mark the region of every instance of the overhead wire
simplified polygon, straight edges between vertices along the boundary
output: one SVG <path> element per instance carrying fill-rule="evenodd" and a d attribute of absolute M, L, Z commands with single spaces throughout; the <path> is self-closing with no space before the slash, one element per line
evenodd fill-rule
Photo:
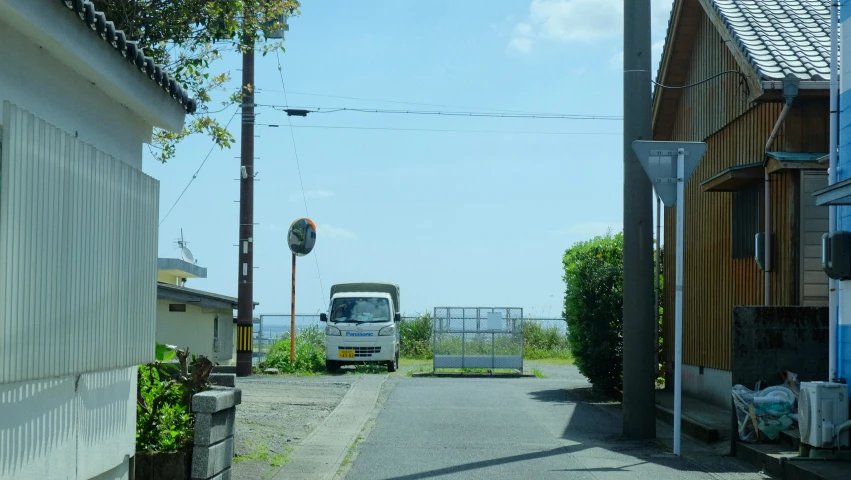
<path fill-rule="evenodd" d="M 560 115 L 556 113 L 542 112 L 534 112 L 523 110 L 504 109 L 454 105 L 435 103 L 428 103 L 382 99 L 361 97 L 334 95 L 289 91 L 289 94 L 327 98 L 343 99 L 359 101 L 365 101 L 406 105 L 429 106 L 433 107 L 450 108 L 509 113 L 544 115 Z M 282 90 L 258 88 L 258 92 L 280 92 Z"/>
<path fill-rule="evenodd" d="M 349 112 L 391 114 L 425 115 L 442 116 L 479 117 L 500 118 L 513 118 L 583 120 L 597 120 L 618 121 L 623 120 L 623 116 L 605 115 L 557 114 L 519 113 L 486 113 L 480 112 L 446 111 L 400 110 L 368 108 L 334 107 L 295 107 L 270 104 L 256 104 L 256 106 L 273 108 L 275 110 L 290 113 L 297 111 L 295 115 L 302 116 L 312 113 L 317 114 L 327 114 L 341 112 Z"/>
<path fill-rule="evenodd" d="M 216 146 L 215 142 L 201 163 L 181 193 L 163 218 L 162 218 L 157 226 L 161 226 L 182 198 L 188 189 L 197 177 L 211 155 Z M 226 130 L 239 111 L 238 107 L 225 126 Z"/>
<path fill-rule="evenodd" d="M 309 211 L 300 166 L 300 162 L 298 154 L 294 132 L 289 114 L 287 118 L 290 129 L 292 142 L 302 194 L 306 215 L 309 219 Z M 320 305 L 324 304 L 324 287 L 321 275 L 321 271 L 318 256 L 315 246 L 313 252 L 313 257 L 315 261 L 320 288 Z M 288 104 L 288 99 L 285 82 L 282 72 L 282 66 L 280 60 L 279 52 L 276 50 L 277 67 L 283 90 L 285 103 Z"/>
<path fill-rule="evenodd" d="M 597 136 L 621 136 L 622 132 L 557 132 L 535 131 L 482 130 L 450 129 L 422 128 L 388 127 L 337 126 L 339 125 L 284 125 L 284 127 L 297 128 L 332 129 L 368 130 L 387 131 L 410 131 L 429 132 L 452 133 L 469 133 L 492 134 L 517 134 L 540 135 L 553 135 L 576 136 L 586 135 Z M 255 126 L 274 128 L 280 128 L 281 124 L 259 123 Z"/>

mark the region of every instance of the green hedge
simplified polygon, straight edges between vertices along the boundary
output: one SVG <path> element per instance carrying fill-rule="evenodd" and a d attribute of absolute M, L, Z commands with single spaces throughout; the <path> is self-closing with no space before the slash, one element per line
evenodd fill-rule
<path fill-rule="evenodd" d="M 609 234 L 591 240 L 575 243 L 563 256 L 564 276 L 566 285 L 564 317 L 568 324 L 569 346 L 578 368 L 598 390 L 608 393 L 622 388 L 623 266 L 623 234 Z"/>

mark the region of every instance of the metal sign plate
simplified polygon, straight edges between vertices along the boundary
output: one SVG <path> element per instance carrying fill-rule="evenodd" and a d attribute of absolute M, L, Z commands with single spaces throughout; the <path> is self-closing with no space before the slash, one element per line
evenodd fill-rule
<path fill-rule="evenodd" d="M 673 207 L 676 203 L 677 173 L 677 155 L 680 148 L 684 149 L 684 176 L 683 181 L 687 183 L 707 150 L 707 145 L 703 142 L 669 142 L 647 141 L 634 141 L 632 145 L 633 150 L 652 183 L 657 194 L 662 200 L 666 207 Z"/>

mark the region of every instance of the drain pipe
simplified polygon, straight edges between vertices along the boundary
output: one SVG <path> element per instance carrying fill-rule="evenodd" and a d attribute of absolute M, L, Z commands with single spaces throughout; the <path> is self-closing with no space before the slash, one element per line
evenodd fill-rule
<path fill-rule="evenodd" d="M 830 7 L 831 23 L 830 98 L 830 124 L 828 185 L 833 185 L 837 182 L 838 146 L 839 87 L 838 54 L 838 36 L 839 32 L 838 13 L 838 2 L 832 1 Z M 838 302 L 837 281 L 829 278 L 829 374 L 828 381 L 834 382 L 838 377 L 837 365 L 838 361 L 837 350 Z M 829 206 L 829 232 L 835 232 L 837 228 L 837 206 Z"/>
<path fill-rule="evenodd" d="M 768 306 L 772 305 L 771 298 L 771 274 L 773 266 L 772 257 L 772 223 L 771 218 L 772 212 L 771 207 L 770 176 L 766 165 L 764 180 L 764 224 L 765 228 L 764 241 L 765 264 L 764 279 L 764 305 Z M 799 81 L 795 78 L 790 76 L 784 80 L 784 92 L 785 104 L 773 129 L 765 145 L 765 153 L 769 152 L 783 124 L 791 109 L 792 104 L 798 92 Z"/>

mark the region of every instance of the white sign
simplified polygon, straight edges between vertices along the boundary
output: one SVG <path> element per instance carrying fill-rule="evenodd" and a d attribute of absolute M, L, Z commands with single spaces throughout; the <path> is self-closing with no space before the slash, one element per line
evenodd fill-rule
<path fill-rule="evenodd" d="M 677 165 L 678 151 L 682 148 L 684 156 L 684 169 L 683 182 L 687 183 L 707 150 L 707 145 L 702 142 L 670 142 L 636 141 L 632 144 L 633 150 L 652 183 L 657 194 L 662 200 L 666 207 L 673 207 L 677 200 Z"/>

